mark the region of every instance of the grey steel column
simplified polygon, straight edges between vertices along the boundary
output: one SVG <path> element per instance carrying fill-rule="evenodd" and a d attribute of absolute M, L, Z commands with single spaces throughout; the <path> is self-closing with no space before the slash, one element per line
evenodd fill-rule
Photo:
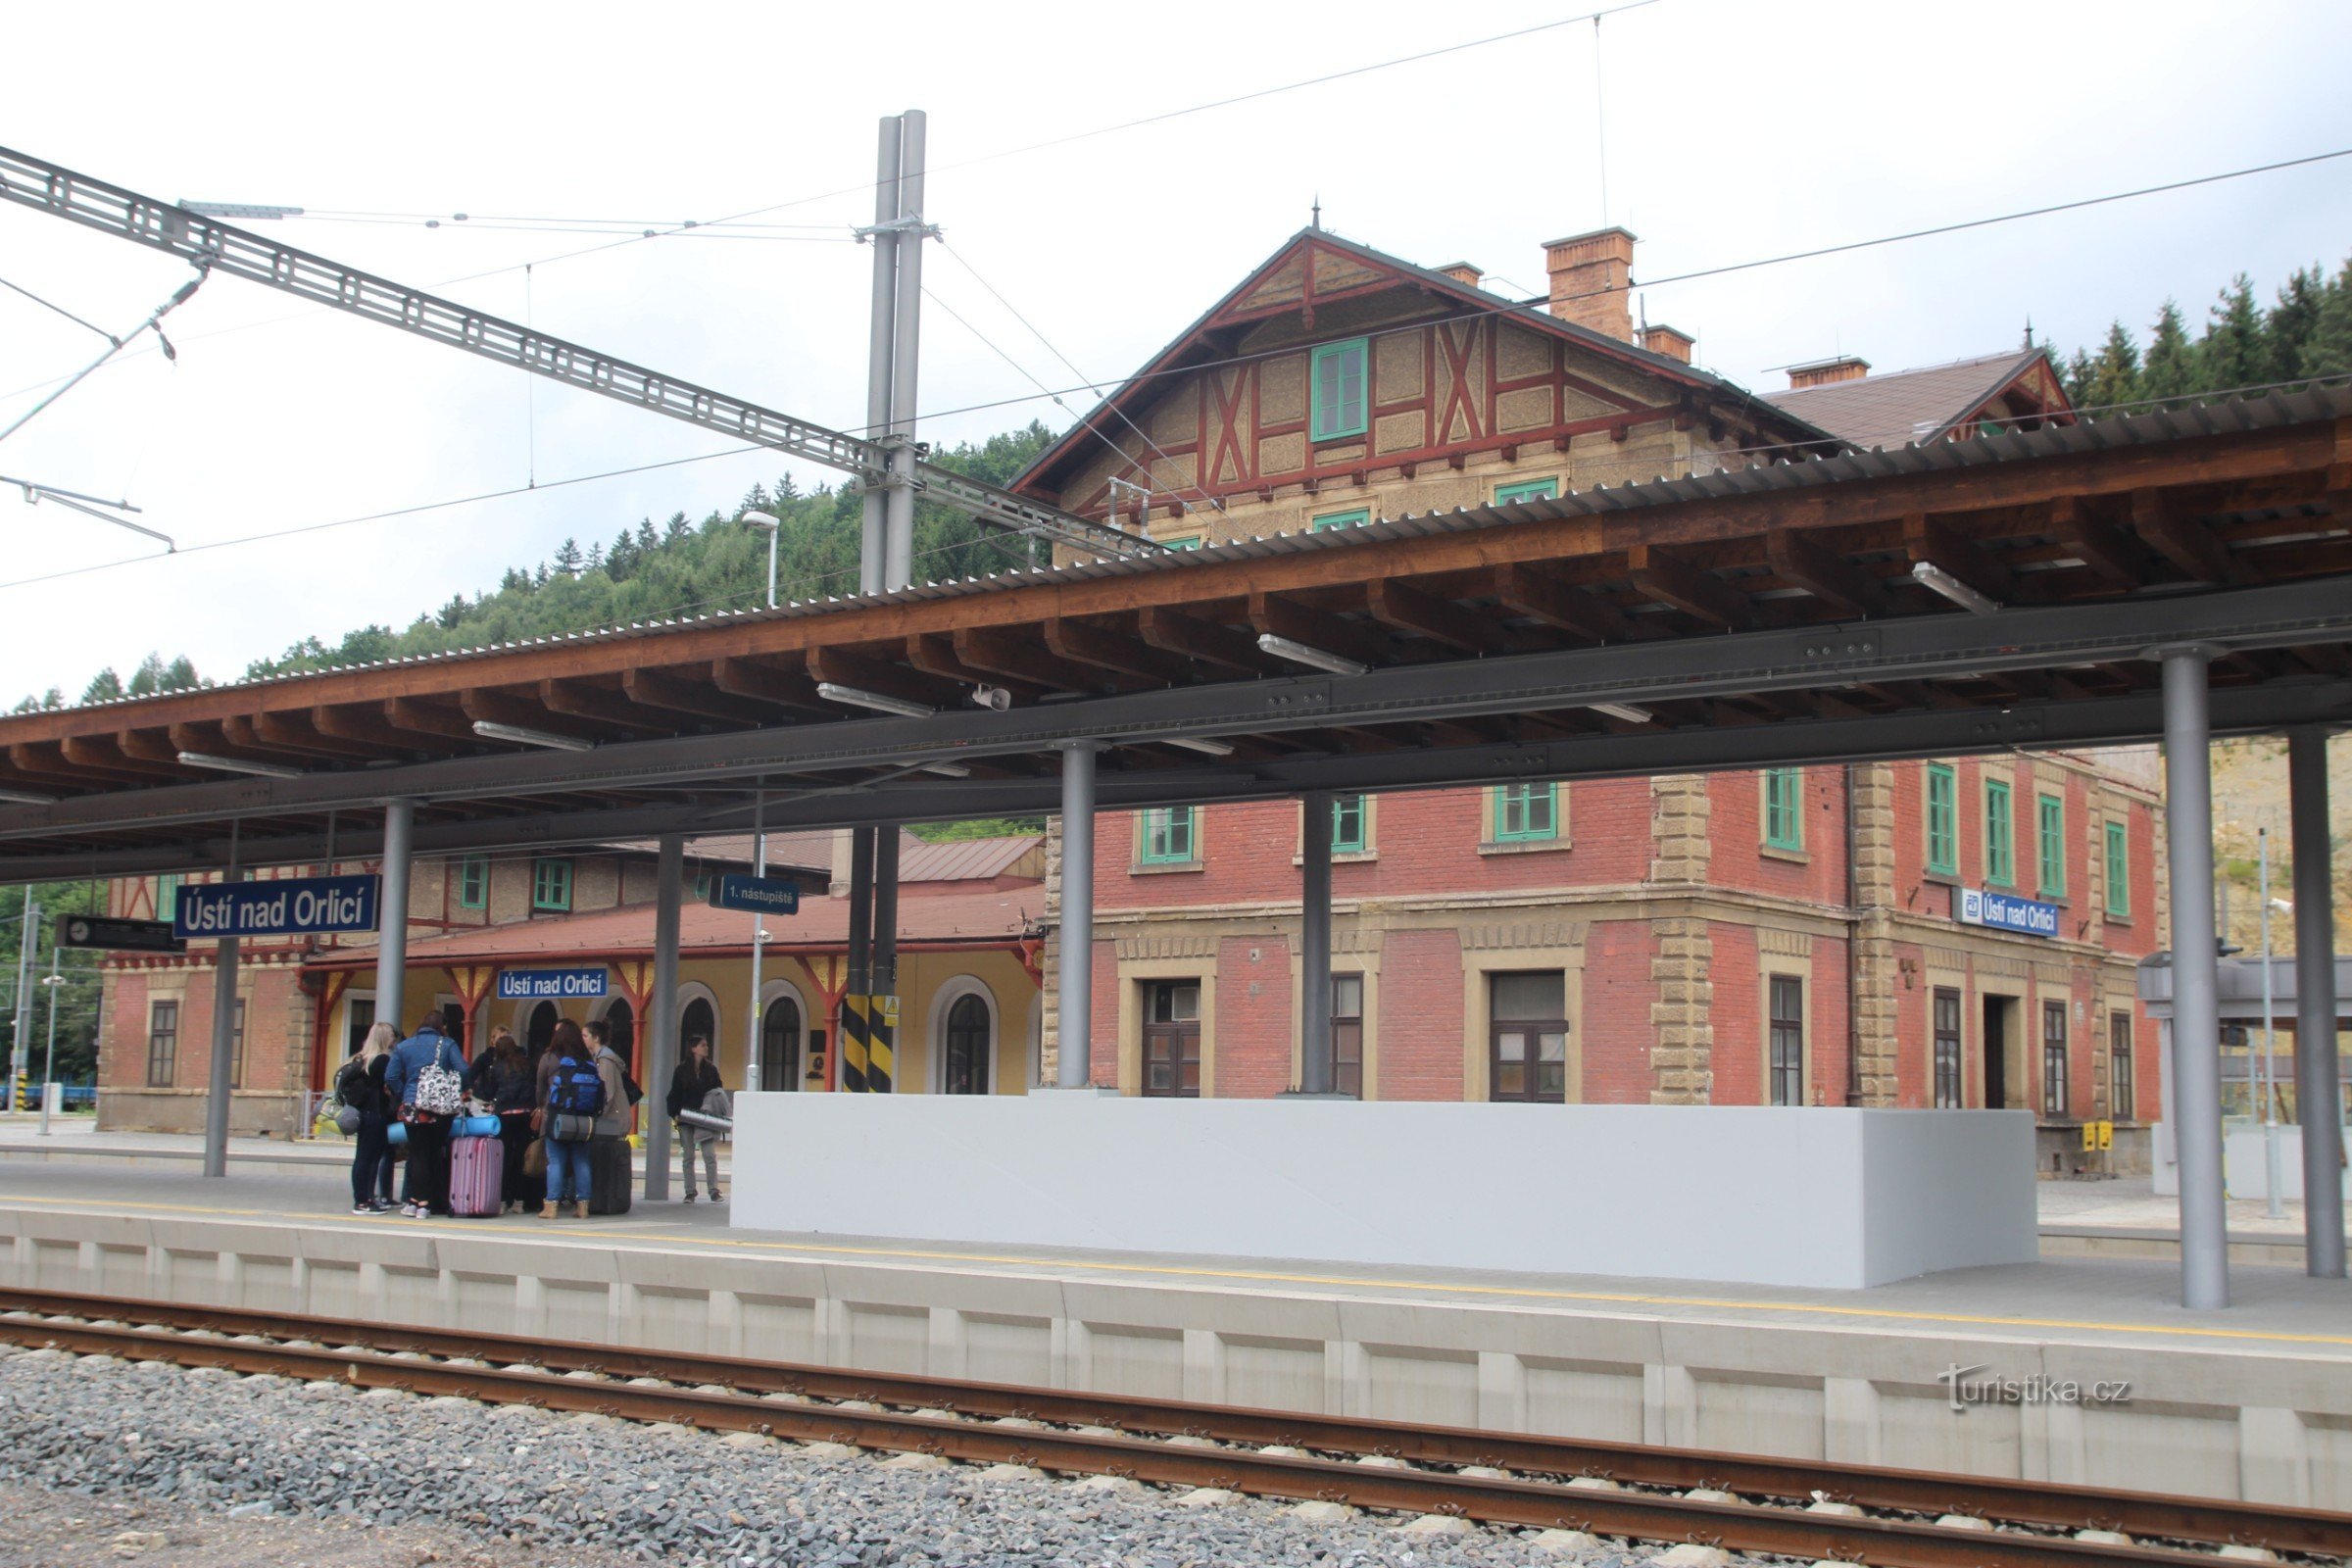
<path fill-rule="evenodd" d="M 381 864 L 378 956 L 375 983 L 375 1018 L 392 1024 L 397 1034 L 405 1037 L 404 997 L 414 802 L 398 799 L 386 805 Z"/>
<path fill-rule="evenodd" d="M 891 431 L 902 443 L 891 452 L 892 486 L 888 493 L 884 591 L 898 590 L 910 584 L 914 505 L 913 473 L 922 262 L 925 145 L 925 114 L 911 109 L 899 117 L 901 130 L 897 219 L 901 225 L 896 252 L 897 270 L 890 382 Z"/>
<path fill-rule="evenodd" d="M 901 126 L 898 116 L 881 120 L 875 196 L 875 228 L 869 236 L 874 251 L 870 302 L 867 436 L 876 439 L 888 432 L 891 419 L 891 384 L 898 237 L 891 225 L 898 216 Z M 873 593 L 883 589 L 887 529 L 887 489 L 869 479 L 862 498 L 860 592 Z"/>
<path fill-rule="evenodd" d="M 668 1198 L 670 1127 L 666 1114 L 666 1094 L 678 1052 L 678 971 L 685 839 L 681 834 L 662 835 L 658 852 L 654 981 L 645 1035 L 647 1046 L 644 1061 L 647 1116 L 645 1197 L 651 1202 Z"/>
<path fill-rule="evenodd" d="M 842 1091 L 861 1094 L 867 1087 L 866 1069 L 868 1060 L 865 1044 L 872 974 L 871 946 L 875 828 L 859 827 L 852 829 L 852 859 L 850 875 L 846 963 L 846 989 L 842 1016 L 837 1022 L 835 1048 L 840 1065 L 837 1080 Z M 853 1033 L 858 1041 L 855 1054 L 851 1049 Z"/>
<path fill-rule="evenodd" d="M 2342 1192 L 2342 1108 L 2337 1049 L 2330 831 L 2326 728 L 2308 725 L 2290 731 L 2288 758 L 2296 956 L 2296 1094 L 2302 1146 L 2307 1275 L 2322 1278 L 2347 1277 Z"/>
<path fill-rule="evenodd" d="M 1057 1023 L 1057 1088 L 1068 1090 L 1086 1089 L 1091 1081 L 1091 994 L 1093 939 L 1096 748 L 1090 743 L 1077 743 L 1063 749 L 1061 807 L 1062 834 L 1060 919 L 1055 939 L 1059 990 Z"/>
<path fill-rule="evenodd" d="M 2174 984 L 2174 1059 L 2183 1306 L 2215 1310 L 2229 1305 L 2228 1244 L 2224 1184 L 2207 667 L 2213 650 L 2193 645 L 2156 650 L 2162 662 Z"/>
<path fill-rule="evenodd" d="M 213 1031 L 202 1175 L 207 1178 L 226 1177 L 226 1145 L 229 1131 L 240 940 L 233 936 L 220 937 L 217 946 Z M 223 881 L 234 883 L 242 878 L 232 857 Z"/>
<path fill-rule="evenodd" d="M 1328 792 L 1310 792 L 1301 797 L 1302 814 L 1301 887 L 1302 905 L 1300 988 L 1301 1046 L 1300 1092 L 1306 1095 L 1325 1095 L 1334 1092 L 1331 1027 L 1331 861 L 1333 796 Z"/>
<path fill-rule="evenodd" d="M 871 992 L 875 997 L 898 998 L 898 946 L 901 836 L 898 824 L 887 824 L 871 830 L 875 835 L 871 941 Z M 869 1008 L 867 1089 L 873 1093 L 897 1092 L 902 1068 L 897 1055 L 897 1029 L 887 1021 L 880 1004 Z"/>

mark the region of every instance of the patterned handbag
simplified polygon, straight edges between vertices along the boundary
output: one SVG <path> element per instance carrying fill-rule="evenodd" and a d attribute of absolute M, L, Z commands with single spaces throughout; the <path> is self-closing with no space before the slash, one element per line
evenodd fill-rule
<path fill-rule="evenodd" d="M 414 1106 L 416 1111 L 433 1116 L 454 1116 L 463 1108 L 465 1094 L 462 1076 L 454 1069 L 443 1065 L 441 1054 L 445 1047 L 437 1047 L 434 1061 L 418 1073 Z"/>

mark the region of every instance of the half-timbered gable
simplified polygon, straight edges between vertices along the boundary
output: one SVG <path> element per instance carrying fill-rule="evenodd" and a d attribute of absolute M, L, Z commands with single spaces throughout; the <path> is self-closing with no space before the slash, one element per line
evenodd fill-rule
<path fill-rule="evenodd" d="M 1316 228 L 1298 234 L 1030 467 L 1018 487 L 1075 513 L 1146 526 L 1154 537 L 1187 543 L 1317 527 L 1698 471 L 1827 440 L 1822 431 L 1688 364 L 1689 338 L 1668 328 L 1646 328 L 1647 348 L 1634 342 L 1622 282 L 1585 291 L 1576 261 L 1553 269 L 1554 316 L 1480 289 L 1474 268 L 1423 269 Z M 1624 324 L 1624 336 L 1585 323 Z M 1553 256 L 1586 242 L 1553 242 Z"/>

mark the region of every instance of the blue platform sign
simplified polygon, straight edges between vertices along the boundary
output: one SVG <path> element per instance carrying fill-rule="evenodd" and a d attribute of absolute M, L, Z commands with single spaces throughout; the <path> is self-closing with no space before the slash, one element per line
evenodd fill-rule
<path fill-rule="evenodd" d="M 718 877 L 709 890 L 708 901 L 710 906 L 761 913 L 791 915 L 799 912 L 800 889 L 797 882 L 790 879 L 731 874 Z"/>
<path fill-rule="evenodd" d="M 604 965 L 592 966 L 501 970 L 497 982 L 497 996 L 504 1001 L 557 1000 L 601 998 L 608 995 L 609 971 Z"/>
<path fill-rule="evenodd" d="M 178 891 L 172 933 L 181 939 L 367 932 L 377 930 L 381 878 L 372 874 L 263 881 L 182 885 Z"/>
<path fill-rule="evenodd" d="M 1955 893 L 1956 918 L 1964 923 L 2008 930 L 2047 938 L 2058 936 L 2060 906 L 1986 890 L 1957 889 Z"/>

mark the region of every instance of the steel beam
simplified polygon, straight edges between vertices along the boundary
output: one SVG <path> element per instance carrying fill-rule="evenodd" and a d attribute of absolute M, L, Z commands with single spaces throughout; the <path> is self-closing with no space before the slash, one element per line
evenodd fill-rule
<path fill-rule="evenodd" d="M 377 846 L 381 877 L 374 1017 L 392 1024 L 396 1038 L 405 1038 L 405 999 L 406 952 L 414 833 L 414 802 L 394 799 L 384 808 L 384 829 Z"/>
<path fill-rule="evenodd" d="M 1375 755 L 1307 755 L 1101 773 L 1098 805 L 1116 809 L 1291 797 L 1315 789 L 1379 793 L 1539 778 L 1599 778 L 2155 742 L 2163 737 L 2162 704 L 2153 692 L 2130 696 L 2026 703 L 2001 710 L 1924 709 L 1896 714 L 1564 737 L 1549 741 L 1438 748 L 1401 747 Z M 1054 812 L 1059 790 L 1054 777 L 953 780 L 912 776 L 888 783 L 812 787 L 795 796 L 769 795 L 765 820 L 769 831 Z M 517 848 L 550 850 L 683 832 L 690 836 L 749 832 L 755 797 L 748 789 L 739 803 L 633 807 L 436 824 L 416 830 L 418 852 L 447 855 Z M 93 850 L 70 845 L 48 854 L 0 858 L 0 884 L 210 868 L 226 863 L 229 837 L 216 830 L 159 844 Z M 2352 725 L 2352 678 L 2281 682 L 2229 692 L 2216 734 L 2269 733 L 2304 724 Z M 325 852 L 324 834 L 310 831 L 241 840 L 245 862 L 258 865 L 316 860 Z M 335 844 L 346 858 L 371 855 L 381 842 L 377 835 L 342 829 Z"/>
<path fill-rule="evenodd" d="M 678 977 L 685 839 L 674 833 L 662 836 L 658 849 L 653 989 L 642 1032 L 648 1046 L 644 1059 L 647 1116 L 644 1196 L 649 1202 L 667 1200 L 670 1127 L 666 1112 L 666 1095 L 678 1055 Z M 713 1041 L 713 1060 L 721 1059 Z"/>
<path fill-rule="evenodd" d="M 2193 644 L 2156 650 L 2163 668 L 2164 743 L 2174 977 L 2173 1060 L 2168 1064 L 2175 1091 L 2183 1307 L 2216 1310 L 2229 1304 L 2228 1239 L 2224 1182 L 2208 685 L 2212 648 Z"/>
<path fill-rule="evenodd" d="M 2295 1078 L 2302 1152 L 2307 1275 L 2342 1279 L 2347 1273 L 2343 1202 L 2343 1115 L 2337 1043 L 2338 998 L 2335 993 L 2335 942 L 2326 727 L 2304 725 L 2289 732 L 2289 774 L 2296 962 Z"/>
<path fill-rule="evenodd" d="M 1062 832 L 1060 918 L 1054 937 L 1058 970 L 1057 1055 L 1056 1088 L 1081 1091 L 1091 1084 L 1091 1044 L 1095 822 L 1097 800 L 1097 754 L 1093 745 L 1073 744 L 1063 751 L 1059 801 Z"/>

